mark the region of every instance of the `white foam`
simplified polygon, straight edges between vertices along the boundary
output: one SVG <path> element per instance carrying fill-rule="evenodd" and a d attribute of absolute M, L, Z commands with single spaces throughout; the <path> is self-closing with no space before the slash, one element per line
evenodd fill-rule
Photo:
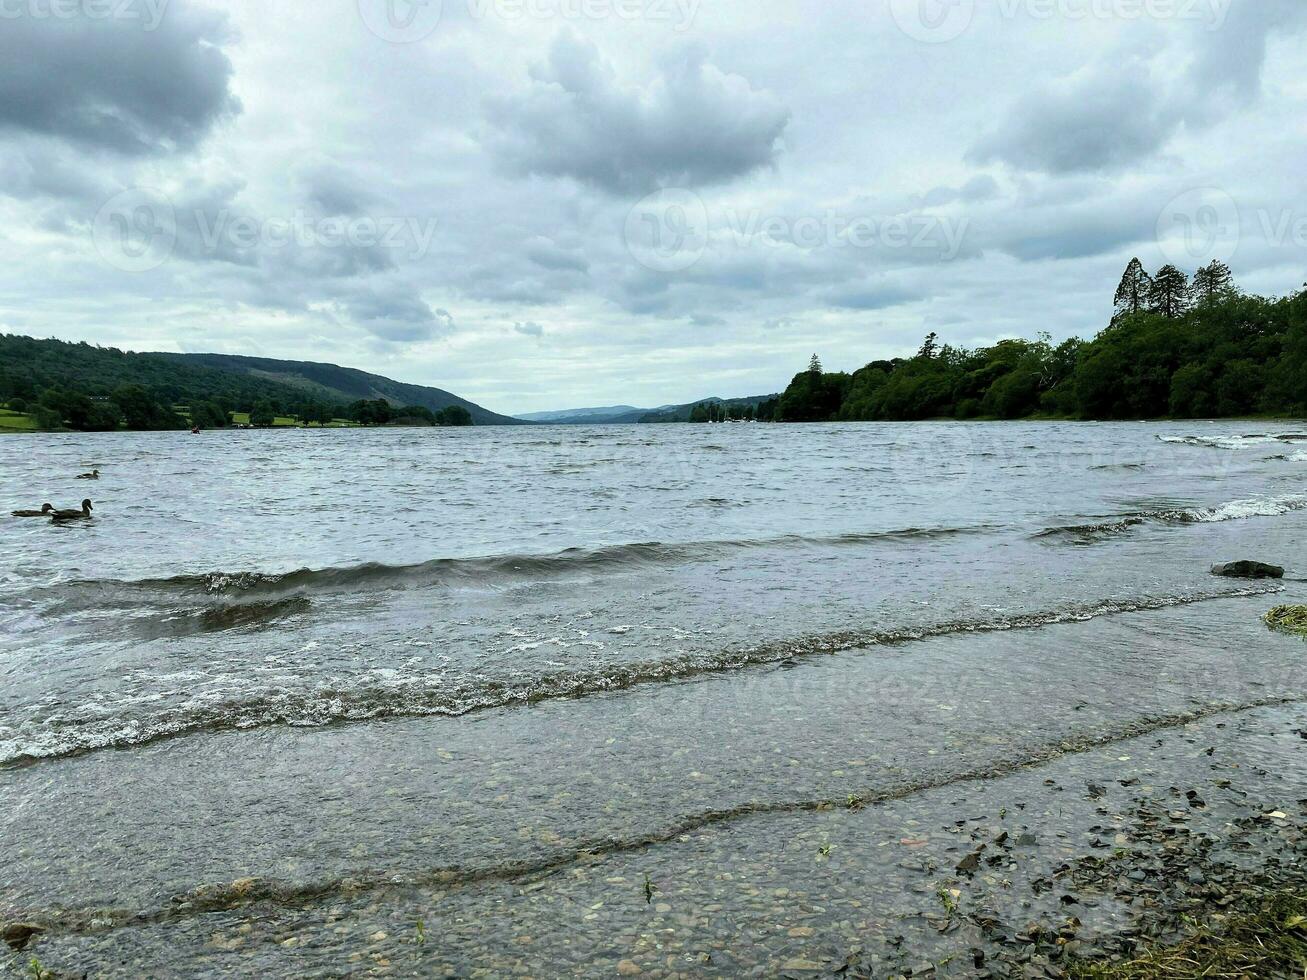
<path fill-rule="evenodd" d="M 1189 520 L 1199 523 L 1213 523 L 1262 517 L 1270 517 L 1281 516 L 1307 507 L 1307 496 L 1297 495 L 1290 495 L 1276 498 L 1256 498 L 1234 501 L 1211 508 L 1195 510 L 1184 512 Z"/>

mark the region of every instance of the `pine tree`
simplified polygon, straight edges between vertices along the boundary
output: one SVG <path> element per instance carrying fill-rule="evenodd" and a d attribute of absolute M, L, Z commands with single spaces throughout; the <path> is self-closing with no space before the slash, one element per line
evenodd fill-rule
<path fill-rule="evenodd" d="M 1195 303 L 1202 304 L 1213 302 L 1227 296 L 1235 291 L 1233 276 L 1229 267 L 1219 260 L 1214 260 L 1207 266 L 1199 269 L 1195 274 L 1191 288 L 1191 297 Z"/>
<path fill-rule="evenodd" d="M 1145 270 L 1141 261 L 1136 257 L 1131 260 L 1126 269 L 1115 296 L 1115 313 L 1112 321 L 1115 322 L 1124 316 L 1137 313 L 1148 308 L 1153 282 Z"/>
<path fill-rule="evenodd" d="M 811 357 L 808 369 L 809 373 L 818 374 L 818 375 L 823 373 L 823 368 L 818 356 L 815 352 Z"/>
<path fill-rule="evenodd" d="M 917 357 L 924 359 L 933 359 L 937 354 L 939 347 L 937 334 L 933 331 L 926 336 L 921 347 L 918 352 Z"/>
<path fill-rule="evenodd" d="M 1189 281 L 1187 276 L 1173 265 L 1167 264 L 1161 268 L 1153 278 L 1149 298 L 1149 306 L 1151 311 L 1170 318 L 1178 318 L 1188 309 Z"/>

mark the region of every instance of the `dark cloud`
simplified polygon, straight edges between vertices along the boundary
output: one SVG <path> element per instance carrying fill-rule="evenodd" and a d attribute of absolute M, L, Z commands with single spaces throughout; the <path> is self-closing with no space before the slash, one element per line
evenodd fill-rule
<path fill-rule="evenodd" d="M 433 309 L 411 288 L 401 283 L 384 287 L 380 285 L 363 288 L 343 299 L 343 305 L 352 321 L 380 340 L 395 343 L 419 342 L 449 335 L 455 328 L 454 317 L 444 309 Z"/>
<path fill-rule="evenodd" d="M 1122 65 L 1103 65 L 1042 87 L 1019 100 L 996 130 L 975 144 L 967 159 L 980 164 L 1003 162 L 1019 169 L 1060 174 L 1095 172 L 1118 169 L 1154 153 L 1169 141 L 1182 120 L 1180 114 L 1157 102 L 1156 87 L 1148 64 L 1138 60 Z"/>
<path fill-rule="evenodd" d="M 1235 1 L 1231 5 L 1220 27 L 1206 32 L 1201 38 L 1188 72 L 1185 91 L 1179 94 L 1187 120 L 1201 124 L 1211 124 L 1233 109 L 1251 103 L 1260 93 L 1269 40 L 1275 32 L 1293 33 L 1307 24 L 1307 5 L 1300 0 L 1257 0 L 1253 3 Z"/>
<path fill-rule="evenodd" d="M 332 163 L 324 163 L 305 167 L 297 176 L 305 197 L 316 210 L 327 216 L 355 216 L 376 208 L 379 202 L 378 195 L 365 186 L 363 179 L 339 165 Z"/>
<path fill-rule="evenodd" d="M 531 261 L 544 268 L 552 270 L 569 270 L 579 272 L 588 272 L 589 264 L 582 255 L 562 248 L 550 239 L 540 236 L 527 243 L 526 254 Z"/>
<path fill-rule="evenodd" d="M 1073 74 L 1039 86 L 1017 101 L 998 125 L 973 145 L 967 156 L 974 163 L 1002 162 L 1021 170 L 1060 174 L 1118 172 L 1149 158 L 1167 145 L 1183 127 L 1207 128 L 1259 97 L 1269 38 L 1277 32 L 1295 32 L 1307 24 L 1307 5 L 1298 0 L 1259 0 L 1253 3 L 1232 3 L 1220 22 L 1191 28 L 1189 51 L 1177 44 L 1150 53 L 1150 58 L 1123 53 L 1097 61 Z"/>
<path fill-rule="evenodd" d="M 743 77 L 724 73 L 708 62 L 702 49 L 690 48 L 663 62 L 658 76 L 644 89 L 624 86 L 594 45 L 567 31 L 556 38 L 547 63 L 532 69 L 530 86 L 523 94 L 490 102 L 490 115 L 500 134 L 494 148 L 513 170 L 552 177 L 569 177 L 615 194 L 641 194 L 662 186 L 699 186 L 721 183 L 774 164 L 790 111 L 770 94 L 756 90 Z"/>
<path fill-rule="evenodd" d="M 856 284 L 838 289 L 828 295 L 828 302 L 833 306 L 845 309 L 865 311 L 886 309 L 922 299 L 923 294 L 894 283 L 879 282 L 875 283 Z"/>
<path fill-rule="evenodd" d="M 921 204 L 926 207 L 936 207 L 958 202 L 977 203 L 991 200 L 999 195 L 999 185 L 991 175 L 981 174 L 970 179 L 960 187 L 936 187 L 921 197 Z"/>
<path fill-rule="evenodd" d="M 108 150 L 131 156 L 172 152 L 193 147 L 222 116 L 239 112 L 239 103 L 229 90 L 233 68 L 222 47 L 233 39 L 223 14 L 176 3 L 160 11 L 160 21 L 150 30 L 146 7 L 139 19 L 39 18 L 30 15 L 4 20 L 0 35 L 0 129 L 57 138 L 85 148 Z"/>
<path fill-rule="evenodd" d="M 530 321 L 526 322 L 519 322 L 514 324 L 514 331 L 521 335 L 538 339 L 542 338 L 544 334 L 544 329 L 540 324 Z"/>

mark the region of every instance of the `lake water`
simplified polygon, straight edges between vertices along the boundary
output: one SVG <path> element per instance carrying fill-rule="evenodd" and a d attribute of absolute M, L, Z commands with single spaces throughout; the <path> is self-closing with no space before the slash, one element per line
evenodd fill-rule
<path fill-rule="evenodd" d="M 314 909 L 390 882 L 507 881 L 534 868 L 567 869 L 578 853 L 630 852 L 709 825 L 732 826 L 745 852 L 771 838 L 757 817 L 792 820 L 823 799 L 910 794 L 1163 727 L 1165 720 L 1297 700 L 1307 679 L 1301 642 L 1265 631 L 1258 619 L 1271 606 L 1305 599 L 1295 568 L 1307 542 L 1307 428 L 1283 424 L 917 424 L 558 427 L 37 435 L 0 439 L 0 502 L 9 509 L 94 500 L 94 520 L 64 524 L 6 517 L 0 568 L 0 913 L 66 931 L 68 963 L 92 970 L 123 949 L 123 971 L 168 972 L 196 915 L 227 914 L 255 878 L 277 910 Z M 298 972 L 344 973 L 348 942 L 326 917 L 299 946 Z M 1290 567 L 1285 583 L 1239 582 L 1210 576 L 1210 565 L 1244 557 Z M 512 905 L 477 912 L 486 949 L 514 917 Z M 567 968 L 609 976 L 615 951 L 590 947 Z M 443 896 L 427 923 L 461 921 L 474 899 Z M 544 975 L 560 953 L 522 955 Z M 451 939 L 451 962 L 485 963 Z M 99 481 L 73 479 L 98 465 Z"/>

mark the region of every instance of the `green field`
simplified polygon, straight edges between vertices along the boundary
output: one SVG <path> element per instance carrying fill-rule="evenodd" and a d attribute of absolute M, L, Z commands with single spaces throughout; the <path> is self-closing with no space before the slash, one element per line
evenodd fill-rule
<path fill-rule="evenodd" d="M 8 409 L 0 408 L 0 431 L 35 431 L 38 427 L 34 416 L 12 411 Z"/>
<path fill-rule="evenodd" d="M 278 416 L 274 418 L 273 427 L 282 427 L 331 428 L 357 427 L 358 423 L 343 419 L 334 419 L 330 422 L 324 424 L 312 423 L 304 424 L 296 417 Z M 250 425 L 250 416 L 248 412 L 231 412 L 231 422 L 235 425 Z"/>

